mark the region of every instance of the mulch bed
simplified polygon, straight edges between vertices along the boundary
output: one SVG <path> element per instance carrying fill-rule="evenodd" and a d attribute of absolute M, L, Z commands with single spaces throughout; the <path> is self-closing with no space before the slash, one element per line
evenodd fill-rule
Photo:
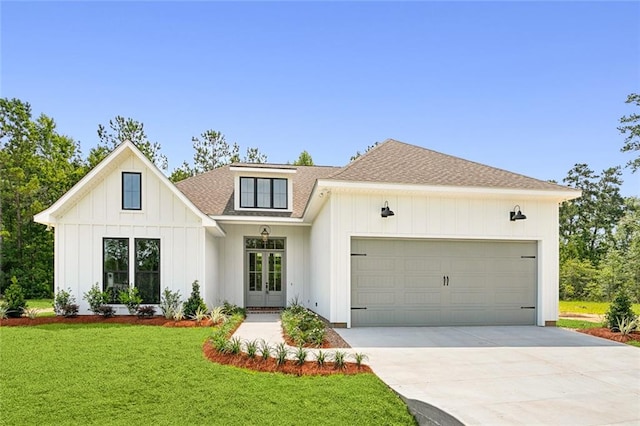
<path fill-rule="evenodd" d="M 107 318 L 97 315 L 80 315 L 73 318 L 66 318 L 62 316 L 42 317 L 38 317 L 34 319 L 30 319 L 26 317 L 16 318 L 0 319 L 0 326 L 30 326 L 46 324 L 63 323 L 72 324 L 103 323 L 160 326 L 169 327 L 207 327 L 212 326 L 212 322 L 208 319 L 203 321 L 199 324 L 192 320 L 188 320 L 176 321 L 159 316 L 155 316 L 151 318 L 140 318 L 130 315 L 120 315 Z"/>
<path fill-rule="evenodd" d="M 624 343 L 628 342 L 630 340 L 640 341 L 640 332 L 636 331 L 629 334 L 625 336 L 618 332 L 614 332 L 607 328 L 592 328 L 588 329 L 579 329 L 576 331 L 583 333 L 619 342 Z"/>
<path fill-rule="evenodd" d="M 206 357 L 210 360 L 217 363 L 264 372 L 275 372 L 299 376 L 308 375 L 325 375 L 344 374 L 349 375 L 372 372 L 369 366 L 365 365 L 358 366 L 354 363 L 348 362 L 344 363 L 344 369 L 336 368 L 335 364 L 331 362 L 327 362 L 321 367 L 314 361 L 306 361 L 302 365 L 298 365 L 295 361 L 287 360 L 282 365 L 277 365 L 276 361 L 273 357 L 264 360 L 257 355 L 254 359 L 250 358 L 244 353 L 236 355 L 232 354 L 225 354 L 218 352 L 208 340 L 203 344 L 203 350 Z M 310 351 L 311 356 L 314 351 Z"/>
<path fill-rule="evenodd" d="M 302 346 L 310 348 L 351 348 L 351 346 L 336 332 L 331 328 L 327 327 L 325 329 L 325 337 L 323 342 L 321 346 L 317 346 L 310 344 L 306 344 Z M 282 336 L 285 341 L 287 345 L 295 347 L 299 345 L 291 339 L 283 330 Z"/>

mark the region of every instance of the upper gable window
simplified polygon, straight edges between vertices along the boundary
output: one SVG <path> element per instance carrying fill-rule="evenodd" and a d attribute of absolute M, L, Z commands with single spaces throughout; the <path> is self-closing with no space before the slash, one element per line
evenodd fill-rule
<path fill-rule="evenodd" d="M 287 179 L 279 178 L 262 178 L 240 177 L 240 208 L 247 208 L 283 209 L 287 209 L 288 196 L 287 191 Z"/>
<path fill-rule="evenodd" d="M 129 172 L 122 172 L 122 210 L 141 210 L 141 173 Z"/>

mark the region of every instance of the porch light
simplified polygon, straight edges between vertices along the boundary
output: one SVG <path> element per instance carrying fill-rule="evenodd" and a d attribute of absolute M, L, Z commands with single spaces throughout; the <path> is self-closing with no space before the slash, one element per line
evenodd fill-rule
<path fill-rule="evenodd" d="M 519 205 L 515 205 L 517 206 L 514 206 L 513 211 L 510 211 L 510 220 L 513 221 L 519 220 L 523 220 L 527 218 L 521 211 L 521 209 Z"/>
<path fill-rule="evenodd" d="M 267 242 L 271 231 L 270 227 L 266 225 L 261 225 L 260 228 L 260 234 L 262 237 L 263 242 Z"/>
<path fill-rule="evenodd" d="M 390 216 L 394 216 L 394 212 L 390 209 L 388 205 L 388 201 L 385 201 L 385 203 L 383 207 L 381 209 L 381 216 L 382 218 L 386 218 Z"/>

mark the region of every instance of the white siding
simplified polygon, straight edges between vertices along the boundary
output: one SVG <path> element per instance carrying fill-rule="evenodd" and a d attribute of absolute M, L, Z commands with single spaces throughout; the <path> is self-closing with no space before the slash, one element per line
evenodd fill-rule
<path fill-rule="evenodd" d="M 205 271 L 206 288 L 201 285 L 201 291 L 206 304 L 210 307 L 213 306 L 219 306 L 222 301 L 219 297 L 219 278 L 218 280 L 219 269 L 218 265 L 220 261 L 218 248 L 220 244 L 220 239 L 215 237 L 207 232 L 205 236 L 204 265 Z"/>
<path fill-rule="evenodd" d="M 335 285 L 332 286 L 333 277 L 332 272 L 333 265 L 332 261 L 335 257 L 332 251 L 332 236 L 331 217 L 332 200 L 329 199 L 318 214 L 313 224 L 310 235 L 310 253 L 309 284 L 310 290 L 306 301 L 308 307 L 331 322 L 335 322 L 336 314 L 336 309 L 331 306 L 331 295 L 335 290 Z"/>
<path fill-rule="evenodd" d="M 539 243 L 538 266 L 538 325 L 544 325 L 545 321 L 555 321 L 557 317 L 558 275 L 558 209 L 556 201 L 543 201 L 534 199 L 504 198 L 488 198 L 435 195 L 431 196 L 393 193 L 361 194 L 337 191 L 331 193 L 331 228 L 328 227 L 328 206 L 317 216 L 312 233 L 312 256 L 314 269 L 319 259 L 315 254 L 321 251 L 316 245 L 324 246 L 325 253 L 331 253 L 332 263 L 323 260 L 318 264 L 330 266 L 331 307 L 329 317 L 332 322 L 350 322 L 350 238 L 359 236 L 411 238 L 470 239 L 535 241 Z M 517 203 L 528 219 L 514 222 L 509 220 L 509 213 Z M 319 282 L 312 270 L 311 282 L 314 296 L 322 289 L 327 290 L 330 286 Z M 395 213 L 393 217 L 381 218 L 380 210 L 386 200 Z M 326 316 L 325 311 L 320 309 L 321 315 Z"/>
<path fill-rule="evenodd" d="M 103 179 L 92 183 L 89 191 L 66 211 L 60 214 L 56 228 L 55 263 L 57 289 L 70 288 L 79 305 L 81 314 L 89 313 L 87 303 L 81 298 L 96 281 L 102 286 L 103 263 L 102 242 L 105 237 L 129 238 L 132 250 L 134 238 L 159 238 L 161 242 L 161 291 L 166 287 L 180 292 L 185 300 L 191 292 L 191 282 L 199 280 L 202 293 L 206 294 L 210 285 L 205 277 L 203 259 L 205 239 L 205 232 L 200 219 L 185 206 L 135 155 L 131 154 L 115 165 Z M 122 171 L 142 172 L 142 211 L 125 211 L 121 209 L 121 175 Z M 126 313 L 126 309 L 121 307 L 118 313 Z"/>

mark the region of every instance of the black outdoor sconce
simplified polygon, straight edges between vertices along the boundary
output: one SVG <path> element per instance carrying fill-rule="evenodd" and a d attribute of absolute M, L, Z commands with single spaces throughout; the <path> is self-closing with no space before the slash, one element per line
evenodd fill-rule
<path fill-rule="evenodd" d="M 381 208 L 381 216 L 382 218 L 386 218 L 390 216 L 394 216 L 394 212 L 390 209 L 388 205 L 388 201 L 385 201 L 384 207 Z"/>
<path fill-rule="evenodd" d="M 516 205 L 510 213 L 510 221 L 512 221 L 523 220 L 527 218 L 521 211 L 520 205 Z"/>

